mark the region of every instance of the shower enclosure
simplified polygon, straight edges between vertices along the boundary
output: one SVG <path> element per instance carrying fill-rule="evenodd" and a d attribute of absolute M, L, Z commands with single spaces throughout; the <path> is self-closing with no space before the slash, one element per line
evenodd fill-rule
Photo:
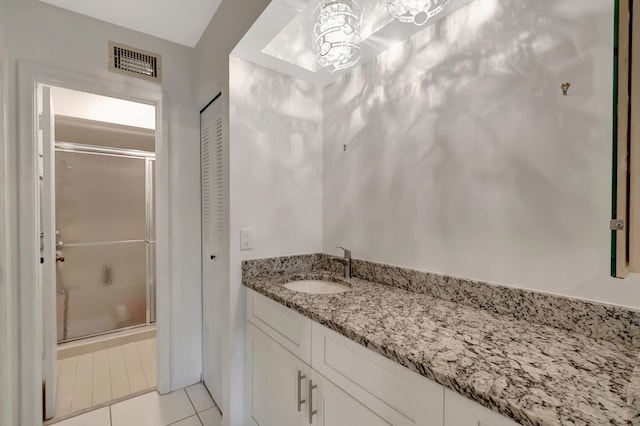
<path fill-rule="evenodd" d="M 117 330 L 155 323 L 155 248 L 154 179 L 155 153 L 145 151 L 62 142 L 56 142 L 55 150 L 56 246 L 58 259 L 56 277 L 57 301 L 57 338 L 59 343 L 111 332 Z"/>

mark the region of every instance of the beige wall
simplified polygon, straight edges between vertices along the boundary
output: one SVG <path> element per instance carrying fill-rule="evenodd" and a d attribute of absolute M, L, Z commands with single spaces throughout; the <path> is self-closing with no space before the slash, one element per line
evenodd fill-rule
<path fill-rule="evenodd" d="M 155 152 L 155 134 L 154 130 L 84 119 L 79 118 L 56 115 L 56 141 L 69 142 L 109 147 L 139 150 Z"/>

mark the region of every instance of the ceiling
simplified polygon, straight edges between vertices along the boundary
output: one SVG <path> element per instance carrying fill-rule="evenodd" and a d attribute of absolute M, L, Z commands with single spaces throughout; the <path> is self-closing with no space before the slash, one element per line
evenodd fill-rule
<path fill-rule="evenodd" d="M 266 9 L 233 50 L 232 55 L 268 68 L 312 83 L 320 87 L 325 86 L 345 74 L 351 72 L 353 68 L 345 69 L 331 73 L 327 69 L 319 67 L 316 62 L 316 51 L 313 33 L 316 11 L 319 0 L 272 0 Z M 387 13 L 387 0 L 359 0 L 362 26 L 361 58 L 356 67 L 365 64 L 384 51 L 400 43 L 470 3 L 473 0 L 450 0 L 446 8 L 423 26 L 402 23 L 395 20 Z"/>
<path fill-rule="evenodd" d="M 107 0 L 39 0 L 42 2 L 144 33 L 190 47 L 195 47 L 222 0 Z"/>

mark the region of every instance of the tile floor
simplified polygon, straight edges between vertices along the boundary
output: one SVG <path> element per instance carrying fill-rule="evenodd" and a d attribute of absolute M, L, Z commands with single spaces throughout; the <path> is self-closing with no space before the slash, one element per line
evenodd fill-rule
<path fill-rule="evenodd" d="M 94 352 L 58 360 L 58 369 L 56 403 L 56 418 L 61 417 L 93 407 L 106 404 L 114 400 L 155 388 L 157 384 L 156 359 L 156 338 L 129 343 Z"/>
<path fill-rule="evenodd" d="M 54 424 L 56 426 L 203 426 L 220 426 L 222 418 L 218 409 L 203 384 L 200 383 L 166 395 L 160 395 L 155 391 L 148 393 L 62 421 Z"/>

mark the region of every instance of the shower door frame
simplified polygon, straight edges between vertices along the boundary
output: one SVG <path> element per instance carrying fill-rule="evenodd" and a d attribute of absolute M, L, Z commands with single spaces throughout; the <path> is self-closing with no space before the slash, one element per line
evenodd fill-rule
<path fill-rule="evenodd" d="M 172 379 L 171 360 L 171 266 L 169 180 L 168 144 L 165 140 L 166 129 L 164 115 L 168 104 L 160 86 L 153 83 L 123 81 L 120 76 L 99 77 L 18 61 L 16 94 L 19 101 L 15 112 L 9 116 L 17 121 L 13 130 L 17 136 L 10 148 L 15 162 L 9 162 L 9 174 L 17 175 L 18 203 L 17 231 L 10 235 L 9 245 L 18 254 L 16 262 L 17 280 L 11 286 L 18 294 L 19 305 L 10 307 L 9 316 L 15 315 L 18 320 L 19 349 L 20 359 L 13 362 L 10 368 L 17 372 L 20 384 L 17 394 L 19 404 L 17 417 L 22 426 L 41 426 L 43 417 L 43 313 L 38 309 L 42 291 L 37 281 L 40 253 L 39 217 L 37 152 L 38 124 L 38 90 L 40 86 L 53 86 L 122 99 L 154 106 L 156 111 L 155 147 L 156 151 L 156 258 L 157 354 L 158 392 L 162 394 L 170 392 Z"/>
<path fill-rule="evenodd" d="M 156 158 L 155 152 L 93 145 L 73 142 L 60 141 L 56 140 L 54 148 L 54 153 L 61 152 L 90 155 L 108 156 L 122 158 L 136 159 L 144 161 L 145 191 L 145 240 L 114 241 L 90 243 L 80 243 L 64 244 L 63 247 L 77 247 L 89 245 L 93 246 L 122 243 L 145 242 L 145 281 L 146 303 L 146 314 L 145 323 L 66 339 L 58 340 L 58 344 L 76 341 L 92 337 L 110 334 L 116 332 L 144 327 L 154 326 L 156 321 L 155 286 L 155 272 L 153 268 L 151 244 L 156 244 L 154 236 L 153 224 L 155 191 L 153 174 Z"/>

